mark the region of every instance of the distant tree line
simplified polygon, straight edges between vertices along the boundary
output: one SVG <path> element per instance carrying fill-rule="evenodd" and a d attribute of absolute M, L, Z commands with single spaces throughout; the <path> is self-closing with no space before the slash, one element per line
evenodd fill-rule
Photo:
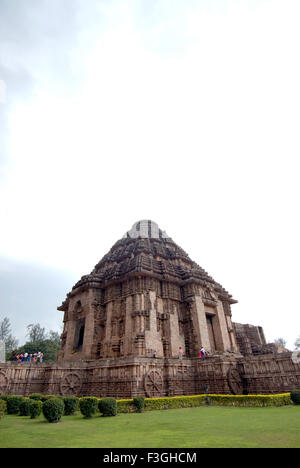
<path fill-rule="evenodd" d="M 29 324 L 27 327 L 27 335 L 28 339 L 25 344 L 19 347 L 18 344 L 18 340 L 12 335 L 10 322 L 9 318 L 5 317 L 0 322 L 0 340 L 5 341 L 6 353 L 6 360 L 13 360 L 16 355 L 27 353 L 32 353 L 43 352 L 44 356 L 44 361 L 49 362 L 55 362 L 60 349 L 61 341 L 59 333 L 55 331 L 51 330 L 48 332 L 39 324 Z"/>

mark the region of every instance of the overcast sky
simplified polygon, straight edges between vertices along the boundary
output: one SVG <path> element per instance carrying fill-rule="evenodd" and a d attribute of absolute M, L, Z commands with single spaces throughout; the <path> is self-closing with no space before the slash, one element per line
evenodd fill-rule
<path fill-rule="evenodd" d="M 83 0 L 0 0 L 0 287 L 0 318 L 10 316 L 14 335 L 23 343 L 27 324 L 39 322 L 48 329 L 61 330 L 62 314 L 55 309 L 82 274 L 88 274 L 114 243 L 139 219 L 152 219 L 201 266 L 239 301 L 232 309 L 234 321 L 263 326 L 268 342 L 283 336 L 291 350 L 300 331 L 299 308 L 299 188 L 300 68 L 299 55 L 300 33 L 300 0 Z"/>

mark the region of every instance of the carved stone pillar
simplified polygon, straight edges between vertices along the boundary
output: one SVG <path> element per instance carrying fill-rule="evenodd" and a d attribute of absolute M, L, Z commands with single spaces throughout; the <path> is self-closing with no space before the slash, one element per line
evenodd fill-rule
<path fill-rule="evenodd" d="M 132 354 L 133 348 L 132 350 L 133 336 L 133 320 L 131 316 L 133 309 L 133 300 L 132 296 L 127 296 L 126 301 L 126 305 L 125 326 L 125 334 L 123 338 L 123 348 L 124 356 L 128 356 Z"/>
<path fill-rule="evenodd" d="M 217 350 L 222 351 L 231 351 L 232 347 L 227 326 L 227 324 L 222 303 L 221 301 L 217 301 L 216 309 L 216 319 L 215 317 L 216 325 L 214 328 L 215 337 L 217 345 Z"/>
<path fill-rule="evenodd" d="M 178 309 L 179 305 L 177 306 L 174 305 L 173 311 L 174 312 L 169 315 L 169 327 L 170 339 L 169 348 L 172 357 L 178 357 L 178 351 L 180 346 L 183 350 L 185 356 L 186 353 L 185 348 L 185 341 L 184 336 L 180 335 L 178 316 Z"/>
<path fill-rule="evenodd" d="M 150 305 L 149 318 L 150 330 L 145 330 L 145 342 L 146 350 L 151 350 L 156 351 L 157 357 L 163 357 L 163 345 L 160 333 L 157 330 L 157 320 L 156 315 L 157 313 L 155 305 L 156 299 L 156 291 L 149 291 L 149 301 Z"/>
<path fill-rule="evenodd" d="M 194 329 L 196 340 L 196 345 L 199 351 L 202 345 L 207 351 L 211 351 L 208 328 L 207 323 L 204 303 L 203 302 L 201 296 L 195 295 L 191 301 L 192 313 L 192 319 L 194 323 Z"/>
<path fill-rule="evenodd" d="M 92 348 L 94 341 L 95 317 L 95 308 L 93 307 L 93 303 L 95 299 L 93 290 L 89 290 L 87 296 L 85 311 L 85 321 L 84 338 L 83 345 L 82 349 L 84 358 L 91 359 L 92 355 Z"/>

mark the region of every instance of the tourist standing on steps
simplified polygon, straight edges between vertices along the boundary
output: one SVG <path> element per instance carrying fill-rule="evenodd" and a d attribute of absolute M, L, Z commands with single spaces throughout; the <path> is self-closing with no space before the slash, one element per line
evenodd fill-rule
<path fill-rule="evenodd" d="M 181 361 L 183 356 L 183 351 L 182 347 L 179 347 L 178 353 L 178 357 Z"/>
<path fill-rule="evenodd" d="M 199 353 L 199 357 L 202 359 L 205 359 L 206 352 L 203 346 L 202 346 Z"/>

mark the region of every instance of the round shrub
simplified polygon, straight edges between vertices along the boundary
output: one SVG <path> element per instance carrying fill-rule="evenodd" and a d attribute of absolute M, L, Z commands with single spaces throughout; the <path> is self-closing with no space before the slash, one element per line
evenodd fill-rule
<path fill-rule="evenodd" d="M 85 418 L 91 418 L 96 412 L 98 403 L 98 399 L 95 397 L 83 397 L 79 399 L 79 408 L 81 412 Z"/>
<path fill-rule="evenodd" d="M 61 398 L 60 396 L 50 395 L 48 395 L 36 393 L 29 396 L 30 399 L 44 402 L 51 398 Z"/>
<path fill-rule="evenodd" d="M 103 417 L 116 416 L 117 412 L 117 403 L 115 399 L 113 398 L 111 398 L 107 397 L 109 398 L 104 398 L 99 401 L 99 410 Z"/>
<path fill-rule="evenodd" d="M 22 401 L 19 408 L 19 412 L 20 416 L 29 416 L 30 414 L 30 407 L 32 400 L 28 399 L 30 398 L 25 398 L 24 401 Z"/>
<path fill-rule="evenodd" d="M 29 412 L 31 419 L 34 419 L 41 415 L 43 404 L 40 400 L 30 400 Z"/>
<path fill-rule="evenodd" d="M 19 414 L 20 408 L 21 403 L 25 400 L 25 398 L 21 396 L 8 396 L 6 401 L 7 403 L 7 413 L 11 415 L 15 414 L 13 415 Z"/>
<path fill-rule="evenodd" d="M 67 397 L 64 397 L 63 399 L 65 407 L 64 414 L 67 415 L 72 415 L 77 411 L 79 402 L 78 403 L 78 398 L 75 396 L 71 396 Z"/>
<path fill-rule="evenodd" d="M 139 413 L 143 412 L 145 404 L 145 398 L 143 397 L 137 397 L 133 398 L 133 403 Z"/>
<path fill-rule="evenodd" d="M 62 399 L 62 397 L 61 396 L 49 395 L 42 395 L 41 398 L 41 400 L 43 403 L 48 400 L 53 398 L 57 398 Z"/>
<path fill-rule="evenodd" d="M 296 391 L 292 391 L 290 397 L 291 395 L 291 400 L 292 400 L 294 404 L 299 405 L 300 403 L 300 390 L 294 390 Z"/>
<path fill-rule="evenodd" d="M 48 422 L 53 423 L 57 423 L 61 418 L 64 412 L 64 403 L 62 399 L 58 398 L 50 398 L 43 403 L 42 409 L 44 417 L 46 418 Z"/>
<path fill-rule="evenodd" d="M 1 419 L 4 415 L 6 410 L 6 401 L 2 399 L 0 399 L 0 421 Z"/>
<path fill-rule="evenodd" d="M 8 401 L 6 400 L 8 399 L 10 395 L 0 395 L 0 400 Z"/>

